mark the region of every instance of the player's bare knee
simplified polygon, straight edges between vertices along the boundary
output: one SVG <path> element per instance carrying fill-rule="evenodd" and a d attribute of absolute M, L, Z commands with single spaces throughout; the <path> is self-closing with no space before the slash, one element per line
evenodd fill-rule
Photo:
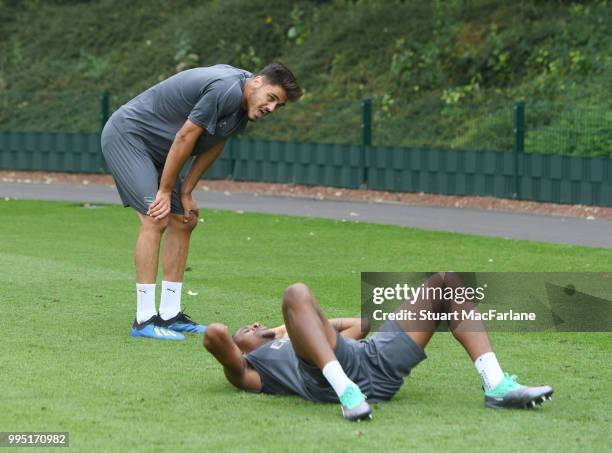
<path fill-rule="evenodd" d="M 190 217 L 190 218 L 186 223 L 183 216 L 173 215 L 169 227 L 175 230 L 179 230 L 184 232 L 191 233 L 196 227 L 198 223 L 198 217 L 194 215 Z"/>
<path fill-rule="evenodd" d="M 167 217 L 160 219 L 156 219 L 152 217 L 143 215 L 141 218 L 141 223 L 144 228 L 157 231 L 163 233 L 167 228 L 169 224 L 169 218 Z"/>
<path fill-rule="evenodd" d="M 362 317 L 361 320 L 361 332 L 363 335 L 362 339 L 363 338 L 369 333 L 371 329 L 371 325 L 370 320 L 366 317 Z"/>
<path fill-rule="evenodd" d="M 198 217 L 194 215 L 192 215 L 189 220 L 188 222 L 184 222 L 183 224 L 186 230 L 188 230 L 190 232 L 194 230 L 197 227 L 198 223 Z"/>
<path fill-rule="evenodd" d="M 283 300 L 283 310 L 293 309 L 297 308 L 305 303 L 308 303 L 311 299 L 311 294 L 309 288 L 305 284 L 301 283 L 296 283 L 291 285 L 284 291 Z"/>
<path fill-rule="evenodd" d="M 169 224 L 169 219 L 167 216 L 166 218 L 158 220 L 155 220 L 155 221 L 157 225 L 160 230 L 164 231 L 168 228 Z"/>
<path fill-rule="evenodd" d="M 430 287 L 443 287 L 447 286 L 446 283 L 446 277 L 448 273 L 446 272 L 439 272 L 432 275 L 429 278 L 426 282 L 426 284 Z"/>
<path fill-rule="evenodd" d="M 226 337 L 229 333 L 228 327 L 223 324 L 219 323 L 208 324 L 203 340 L 203 346 L 209 351 L 214 348 L 216 344 L 220 342 L 222 338 Z"/>

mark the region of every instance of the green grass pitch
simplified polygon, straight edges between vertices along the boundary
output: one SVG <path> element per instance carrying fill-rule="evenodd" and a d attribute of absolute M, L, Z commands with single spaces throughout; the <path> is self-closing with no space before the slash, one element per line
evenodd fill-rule
<path fill-rule="evenodd" d="M 468 357 L 448 333 L 435 335 L 427 350 L 429 358 L 414 371 L 392 402 L 374 405 L 374 421 L 352 425 L 341 418 L 339 406 L 310 403 L 297 398 L 247 394 L 231 387 L 196 335 L 176 344 L 130 338 L 129 329 L 135 313 L 132 254 L 138 222 L 133 211 L 114 206 L 86 208 L 79 204 L 8 200 L 0 202 L 0 268 L 2 272 L 0 366 L 0 431 L 69 431 L 71 447 L 80 451 L 289 451 L 488 450 L 541 451 L 604 450 L 611 447 L 609 400 L 612 394 L 610 365 L 612 333 L 560 333 L 491 334 L 502 367 L 528 384 L 550 383 L 555 389 L 555 399 L 537 411 L 496 411 L 484 409 L 479 379 Z M 350 222 L 206 210 L 203 221 L 194 233 L 183 295 L 185 310 L 200 322 L 225 322 L 232 329 L 256 320 L 273 325 L 281 322 L 280 297 L 286 285 L 301 280 L 311 287 L 329 317 L 359 315 L 359 271 L 611 271 L 612 251 L 472 236 Z"/>

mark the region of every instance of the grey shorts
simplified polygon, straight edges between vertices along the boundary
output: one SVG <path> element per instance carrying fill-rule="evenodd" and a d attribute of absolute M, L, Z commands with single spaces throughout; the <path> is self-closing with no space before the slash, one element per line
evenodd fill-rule
<path fill-rule="evenodd" d="M 139 212 L 146 215 L 149 205 L 155 200 L 163 168 L 163 163 L 156 162 L 146 150 L 146 145 L 139 137 L 122 131 L 111 119 L 107 123 L 102 133 L 101 140 L 102 150 L 105 160 L 114 180 L 121 199 L 124 206 L 131 206 Z M 183 209 L 180 200 L 180 193 L 182 180 L 179 176 L 171 197 L 171 212 L 177 214 L 183 214 Z"/>
<path fill-rule="evenodd" d="M 349 378 L 359 386 L 370 402 L 377 402 L 391 399 L 400 388 L 412 369 L 426 358 L 426 354 L 401 328 L 395 321 L 387 321 L 381 330 L 365 340 L 357 341 L 348 340 L 338 335 L 336 345 L 335 355 Z M 298 356 L 300 372 L 304 380 L 306 390 L 311 394 L 311 400 L 325 402 L 338 402 L 338 398 L 318 367 L 301 360 Z"/>

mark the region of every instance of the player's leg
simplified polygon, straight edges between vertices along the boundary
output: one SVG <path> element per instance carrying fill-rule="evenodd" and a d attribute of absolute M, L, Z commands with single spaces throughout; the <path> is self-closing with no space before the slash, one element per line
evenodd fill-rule
<path fill-rule="evenodd" d="M 473 311 L 477 308 L 468 300 L 460 304 L 452 300 L 446 300 L 439 297 L 447 287 L 459 288 L 465 286 L 461 279 L 455 273 L 438 273 L 429 277 L 423 284 L 423 290 L 416 301 L 408 301 L 399 306 L 396 312 L 409 311 L 419 314 L 423 310 L 437 315 L 441 313 L 452 314 L 448 322 L 450 329 L 455 337 L 463 346 L 473 360 L 485 353 L 492 351 L 490 341 L 484 325 L 480 320 L 467 319 L 462 322 L 462 313 Z M 419 315 L 413 319 L 403 319 L 396 321 L 399 325 L 421 349 L 425 348 L 438 326 L 440 322 L 433 319 L 422 319 Z"/>
<path fill-rule="evenodd" d="M 441 298 L 442 291 L 452 287 L 455 295 L 466 286 L 462 279 L 456 273 L 446 272 L 435 274 L 428 278 L 424 285 L 425 290 L 415 304 L 419 311 L 424 309 L 435 314 L 443 313 L 449 315 L 448 325 L 453 335 L 464 348 L 476 366 L 485 388 L 495 388 L 504 378 L 504 374 L 493 352 L 489 337 L 483 322 L 477 319 L 469 319 L 465 314 L 477 310 L 471 300 L 465 300 L 460 303 L 453 299 L 446 300 Z M 419 345 L 419 336 L 431 337 L 438 325 L 439 321 L 412 321 L 404 323 L 403 327 L 418 330 L 408 333 Z"/>
<path fill-rule="evenodd" d="M 140 228 L 138 232 L 135 249 L 135 257 L 136 281 L 144 284 L 156 284 L 160 245 L 162 236 L 168 225 L 168 218 L 157 220 L 141 212 L 137 212 L 140 222 Z"/>
<path fill-rule="evenodd" d="M 406 310 L 420 313 L 422 309 L 436 314 L 447 313 L 449 319 L 448 324 L 454 336 L 462 345 L 472 360 L 482 380 L 485 393 L 485 404 L 489 407 L 531 407 L 541 403 L 552 395 L 552 389 L 548 386 L 528 388 L 516 383 L 516 378 L 504 374 L 492 349 L 489 337 L 483 322 L 476 319 L 466 319 L 465 313 L 477 310 L 474 304 L 469 300 L 458 302 L 453 299 L 448 300 L 438 297 L 447 288 L 452 288 L 454 294 L 458 294 L 457 289 L 465 288 L 465 284 L 456 273 L 438 273 L 428 278 L 423 287 L 425 289 L 415 303 L 405 302 L 397 310 Z M 427 319 L 423 320 L 418 317 L 413 320 L 401 320 L 396 322 L 418 346 L 424 349 L 440 322 Z"/>
<path fill-rule="evenodd" d="M 492 408 L 532 408 L 551 398 L 553 391 L 551 386 L 543 386 L 529 387 L 518 384 L 516 376 L 511 376 L 503 372 L 493 351 L 487 331 L 483 322 L 479 320 L 457 320 L 449 321 L 449 326 L 454 336 L 462 345 L 472 360 L 482 380 L 485 397 L 485 406 Z M 449 272 L 443 274 L 443 287 L 448 288 L 465 288 L 465 284 L 458 274 Z M 477 309 L 470 300 L 459 304 L 453 300 L 450 304 L 446 304 L 451 312 L 471 311 Z"/>
<path fill-rule="evenodd" d="M 197 218 L 194 214 L 189 222 L 183 222 L 183 214 L 177 214 L 173 213 L 169 215 L 169 220 L 164 243 L 163 260 L 163 276 L 164 280 L 181 282 L 183 280 L 189 248 L 191 234 L 197 225 Z"/>
<path fill-rule="evenodd" d="M 155 294 L 157 270 L 161 237 L 167 225 L 168 220 L 156 220 L 146 215 L 149 205 L 154 199 L 157 191 L 159 174 L 157 169 L 147 152 L 137 147 L 109 121 L 103 132 L 102 147 L 105 159 L 115 181 L 117 189 L 124 205 L 133 207 L 137 212 L 140 222 L 140 226 L 135 247 L 136 291 L 137 311 L 131 332 L 132 336 L 169 340 L 185 339 L 182 335 L 162 327 L 155 306 Z"/>
<path fill-rule="evenodd" d="M 473 361 L 485 354 L 493 352 L 489 336 L 483 322 L 478 319 L 461 319 L 466 318 L 462 314 L 478 310 L 471 300 L 466 300 L 461 303 L 459 303 L 454 300 L 448 300 L 439 305 L 438 310 L 445 311 L 448 313 L 456 313 L 458 319 L 451 319 L 449 322 L 449 327 L 455 338 L 463 347 Z M 455 290 L 467 287 L 458 274 L 451 272 L 436 274 L 442 277 L 441 288 L 452 288 Z"/>
<path fill-rule="evenodd" d="M 414 342 L 420 348 L 424 350 L 434 333 L 439 323 L 439 322 L 432 319 L 424 319 L 416 318 L 414 319 L 399 319 L 395 322 Z M 415 303 L 411 303 L 411 301 L 407 301 L 400 305 L 395 311 L 400 314 L 404 310 L 412 312 L 417 312 L 420 310 L 425 310 L 435 312 L 441 309 L 434 298 L 429 296 L 432 294 L 426 289 L 439 287 L 443 285 L 443 280 L 441 274 L 434 274 L 425 281 L 422 287 L 425 289 Z"/>
<path fill-rule="evenodd" d="M 132 336 L 168 340 L 178 340 L 185 339 L 183 335 L 165 328 L 155 308 L 156 281 L 161 238 L 167 227 L 168 219 L 157 220 L 141 212 L 137 212 L 140 222 L 140 227 L 136 241 L 135 254 L 137 305 L 136 319 L 132 327 Z"/>
<path fill-rule="evenodd" d="M 409 311 L 419 314 L 415 319 L 403 319 L 396 322 L 418 346 L 424 350 L 440 322 L 433 319 L 422 319 L 420 315 L 421 311 L 431 312 L 436 315 L 443 313 L 449 316 L 449 327 L 454 336 L 462 345 L 470 357 L 474 360 L 484 354 L 492 352 L 490 340 L 483 322 L 477 319 L 463 319 L 468 317 L 462 314 L 477 310 L 476 306 L 468 299 L 459 303 L 452 299 L 447 300 L 440 297 L 447 288 L 464 288 L 465 284 L 456 273 L 445 272 L 432 275 L 423 283 L 423 289 L 416 301 L 408 301 L 399 306 L 396 312 Z"/>
<path fill-rule="evenodd" d="M 205 326 L 195 322 L 181 310 L 181 298 L 184 275 L 188 254 L 191 235 L 198 222 L 197 216 L 193 215 L 189 222 L 184 222 L 180 201 L 176 200 L 177 189 L 173 195 L 172 212 L 169 216 L 169 220 L 163 247 L 163 275 L 160 314 L 165 326 L 176 331 L 192 333 L 201 333 L 205 332 Z"/>
<path fill-rule="evenodd" d="M 282 309 L 286 328 L 295 352 L 303 360 L 318 367 L 338 396 L 341 404 L 344 417 L 350 420 L 359 420 L 370 417 L 371 410 L 358 386 L 347 376 L 335 354 L 337 343 L 337 333 L 329 322 L 312 294 L 306 285 L 298 283 L 290 286 L 284 293 Z"/>
<path fill-rule="evenodd" d="M 336 359 L 334 352 L 337 334 L 327 319 L 307 286 L 303 284 L 297 283 L 287 288 L 284 292 L 282 310 L 286 328 L 296 354 L 304 360 L 315 365 L 321 369 L 328 363 Z"/>

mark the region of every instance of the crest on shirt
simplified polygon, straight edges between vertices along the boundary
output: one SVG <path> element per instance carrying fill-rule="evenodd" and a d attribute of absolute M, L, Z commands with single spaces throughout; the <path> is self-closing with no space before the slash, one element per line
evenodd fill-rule
<path fill-rule="evenodd" d="M 289 338 L 285 338 L 277 340 L 276 340 L 271 343 L 270 348 L 271 349 L 279 350 L 280 349 L 286 344 L 289 342 Z"/>

